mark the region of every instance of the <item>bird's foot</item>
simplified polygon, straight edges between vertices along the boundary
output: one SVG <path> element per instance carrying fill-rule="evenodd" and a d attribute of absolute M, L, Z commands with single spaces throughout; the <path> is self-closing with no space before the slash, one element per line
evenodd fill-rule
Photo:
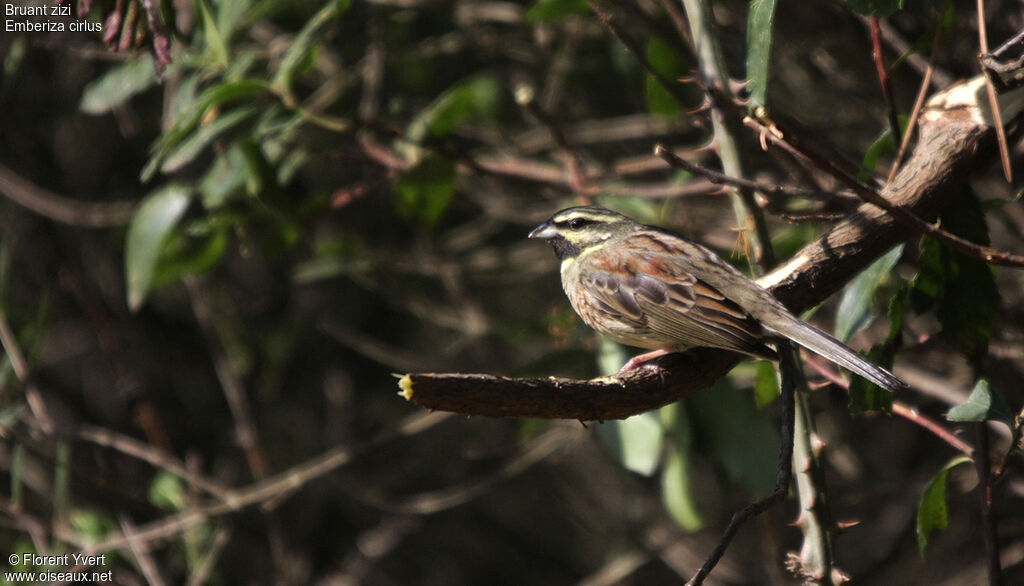
<path fill-rule="evenodd" d="M 666 349 L 660 349 L 637 355 L 628 360 L 623 367 L 619 370 L 618 375 L 622 375 L 655 358 L 674 352 L 674 350 Z"/>

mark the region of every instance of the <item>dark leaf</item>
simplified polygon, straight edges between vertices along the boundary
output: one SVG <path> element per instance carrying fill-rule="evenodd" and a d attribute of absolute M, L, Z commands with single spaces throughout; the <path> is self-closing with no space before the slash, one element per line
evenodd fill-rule
<path fill-rule="evenodd" d="M 758 410 L 750 395 L 731 387 L 724 378 L 713 386 L 688 398 L 687 402 L 699 427 L 703 443 L 723 468 L 753 494 L 762 495 L 770 492 L 776 478 L 777 458 L 780 442 L 777 428 L 766 412 Z"/>
<path fill-rule="evenodd" d="M 421 162 L 404 174 L 395 186 L 398 211 L 408 219 L 429 226 L 435 225 L 447 208 L 454 195 L 457 177 L 455 165 L 452 161 L 436 155 L 427 155 Z"/>
<path fill-rule="evenodd" d="M 873 302 L 877 289 L 890 280 L 890 274 L 897 263 L 903 251 L 903 244 L 897 246 L 877 260 L 853 279 L 842 295 L 836 318 L 835 336 L 841 341 L 847 342 L 853 335 L 867 327 L 876 316 Z"/>
<path fill-rule="evenodd" d="M 647 57 L 652 66 L 664 77 L 670 80 L 674 80 L 680 77 L 684 71 L 677 52 L 658 36 L 652 36 L 648 42 Z M 683 113 L 683 106 L 661 84 L 654 76 L 647 74 L 646 79 L 646 86 L 647 104 L 649 111 L 670 119 L 678 118 Z"/>
<path fill-rule="evenodd" d="M 986 379 L 980 379 L 976 384 L 971 394 L 965 403 L 953 407 L 946 414 L 946 418 L 951 421 L 972 422 L 979 422 L 991 420 L 1005 423 L 1012 432 L 1015 426 L 1012 412 L 1000 394 L 991 389 Z"/>
<path fill-rule="evenodd" d="M 930 238 L 926 238 L 922 241 L 918 276 L 914 279 L 910 298 L 915 310 L 921 313 L 934 307 L 944 335 L 968 357 L 977 358 L 984 354 L 992 328 L 993 320 L 1000 301 L 1000 296 L 991 267 L 983 261 L 952 250 Z M 946 230 L 979 244 L 988 244 L 988 233 L 982 209 L 976 197 L 968 192 L 963 192 L 944 209 L 940 223 Z"/>
<path fill-rule="evenodd" d="M 846 0 L 848 6 L 853 10 L 861 15 L 882 18 L 886 17 L 903 8 L 904 0 Z"/>
<path fill-rule="evenodd" d="M 590 8 L 586 0 L 538 0 L 526 11 L 526 20 L 530 23 L 551 22 L 559 20 L 567 16 L 578 14 L 585 14 L 590 12 Z"/>
<path fill-rule="evenodd" d="M 429 134 L 434 137 L 441 137 L 449 134 L 465 121 L 472 120 L 480 121 L 493 117 L 499 103 L 501 85 L 493 75 L 481 74 L 460 82 L 451 88 L 420 113 L 410 124 L 408 132 L 409 138 L 416 142 L 422 141 Z"/>
<path fill-rule="evenodd" d="M 775 368 L 771 362 L 765 361 L 758 361 L 756 364 L 756 374 L 754 391 L 755 401 L 758 409 L 772 403 L 779 397 L 780 392 Z"/>
<path fill-rule="evenodd" d="M 849 387 L 849 402 L 848 407 L 852 415 L 872 411 L 879 411 L 885 413 L 891 413 L 892 403 L 894 398 L 892 393 L 857 375 L 853 375 Z M 886 342 L 874 345 L 866 356 L 868 360 L 876 364 L 887 368 L 891 367 L 891 362 L 887 357 Z"/>
<path fill-rule="evenodd" d="M 919 503 L 917 517 L 917 537 L 920 554 L 923 558 L 931 534 L 936 530 L 945 529 L 948 525 L 948 513 L 946 497 L 947 478 L 949 470 L 957 465 L 972 461 L 967 456 L 957 456 L 948 462 L 939 473 L 934 476 L 924 490 Z"/>

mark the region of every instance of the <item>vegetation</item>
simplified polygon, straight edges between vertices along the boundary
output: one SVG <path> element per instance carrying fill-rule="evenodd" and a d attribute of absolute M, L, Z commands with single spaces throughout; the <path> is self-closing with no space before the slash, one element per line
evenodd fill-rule
<path fill-rule="evenodd" d="M 678 584 L 691 578 L 715 547 L 734 512 L 771 491 L 778 471 L 781 408 L 774 364 L 736 359 L 714 352 L 638 374 L 666 388 L 712 377 L 625 420 L 545 419 L 545 395 L 527 408 L 509 393 L 486 405 L 483 383 L 522 392 L 515 377 L 588 379 L 617 371 L 634 350 L 600 339 L 576 317 L 561 290 L 552 250 L 525 235 L 559 208 L 593 202 L 702 241 L 751 274 L 765 274 L 858 212 L 885 218 L 884 236 L 853 239 L 772 290 L 811 321 L 904 376 L 914 390 L 894 397 L 804 354 L 809 387 L 797 391 L 797 476 L 790 497 L 742 527 L 708 581 L 733 584 L 837 583 L 846 575 L 864 584 L 1024 583 L 1020 454 L 1024 329 L 1024 278 L 1017 253 L 1024 247 L 1016 121 L 1006 119 L 1009 182 L 992 131 L 976 142 L 945 140 L 963 161 L 942 178 L 942 196 L 902 201 L 894 169 L 940 159 L 908 124 L 923 77 L 927 96 L 980 73 L 977 8 L 963 3 L 614 0 L 448 1 L 119 0 L 76 3 L 67 16 L 13 16 L 19 22 L 92 23 L 69 31 L 0 34 L 0 335 L 5 355 L 0 365 L 0 543 L 4 554 L 104 554 L 80 563 L 8 557 L 14 571 L 112 572 L 108 581 L 129 584 Z M 487 373 L 454 391 L 463 416 L 427 409 L 415 386 L 423 373 Z M 1024 27 L 1007 1 L 986 5 L 989 51 Z M 888 196 L 942 230 L 936 235 L 861 201 L 859 189 Z M 771 137 L 782 127 L 790 148 Z M 538 417 L 486 418 L 496 412 Z"/>

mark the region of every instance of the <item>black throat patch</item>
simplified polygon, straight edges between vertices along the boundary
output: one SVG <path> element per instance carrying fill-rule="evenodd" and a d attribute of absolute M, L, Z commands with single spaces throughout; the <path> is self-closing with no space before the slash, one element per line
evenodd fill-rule
<path fill-rule="evenodd" d="M 552 238 L 551 241 L 555 253 L 559 260 L 563 260 L 567 258 L 576 258 L 581 252 L 581 248 L 571 242 L 563 236 L 559 235 Z"/>

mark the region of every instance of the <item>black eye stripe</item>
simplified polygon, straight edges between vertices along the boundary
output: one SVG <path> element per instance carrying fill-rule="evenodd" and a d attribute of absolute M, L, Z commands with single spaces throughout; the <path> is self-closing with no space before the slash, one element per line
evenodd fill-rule
<path fill-rule="evenodd" d="M 556 226 L 563 227 L 567 227 L 573 230 L 578 230 L 586 226 L 598 223 L 598 221 L 580 217 L 576 217 L 568 219 L 556 221 L 554 222 Z"/>

